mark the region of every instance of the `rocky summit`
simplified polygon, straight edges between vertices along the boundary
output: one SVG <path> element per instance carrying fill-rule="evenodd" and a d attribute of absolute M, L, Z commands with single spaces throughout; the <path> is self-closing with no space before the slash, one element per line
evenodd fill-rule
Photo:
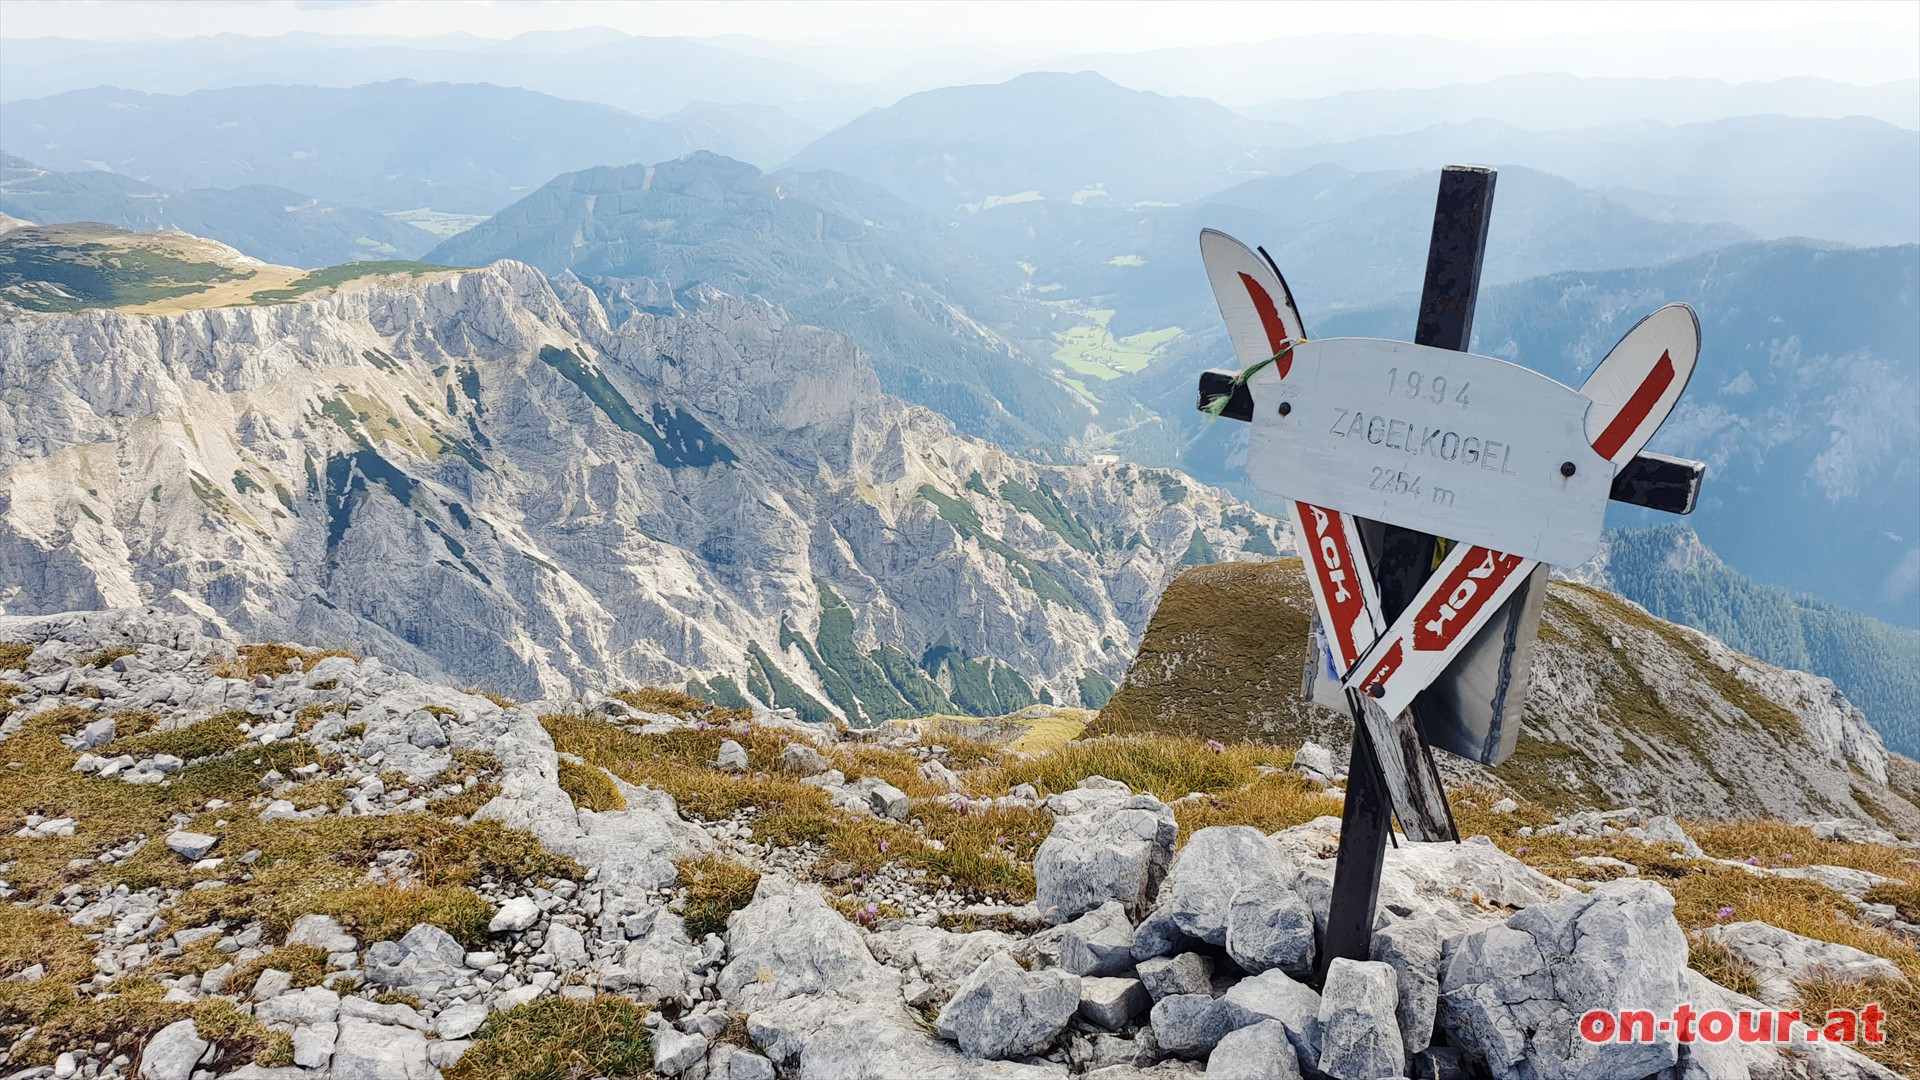
<path fill-rule="evenodd" d="M 636 313 L 614 326 L 592 291 L 511 261 L 467 273 L 415 264 L 355 264 L 252 292 L 261 265 L 196 263 L 226 291 L 202 308 L 192 287 L 120 283 L 151 301 L 141 316 L 114 309 L 8 313 L 0 332 L 0 613 L 150 605 L 213 622 L 238 639 L 318 641 L 379 655 L 416 671 L 525 697 L 648 682 L 860 724 L 937 712 L 997 715 L 1034 703 L 1099 706 L 1125 669 L 1161 589 L 1183 565 L 1274 554 L 1284 541 L 1274 521 L 1172 471 L 1125 465 L 1044 465 L 955 433 L 940 416 L 881 394 L 869 362 L 845 337 L 793 322 L 767 303 L 704 292 L 696 309 L 674 317 Z M 115 265 L 140 267 L 149 241 L 94 225 L 130 247 Z M 21 227 L 8 235 L 14 244 L 56 244 L 54 231 Z"/>
<path fill-rule="evenodd" d="M 1896 1027 L 1915 1016 L 1917 847 L 1859 821 L 1682 821 L 1636 808 L 1566 814 L 1477 785 L 1455 792 L 1465 843 L 1403 843 L 1388 852 L 1370 961 L 1336 960 L 1314 980 L 1330 896 L 1343 775 L 1327 750 L 1144 734 L 1038 741 L 1053 715 L 979 726 L 935 720 L 863 730 L 651 689 L 522 701 L 479 695 L 352 653 L 233 641 L 223 620 L 142 607 L 0 620 L 0 805 L 25 816 L 0 845 L 0 1036 L 12 1076 L 178 1078 L 629 1076 L 723 1080 L 790 1078 L 1283 1078 L 1492 1077 L 1504 1080 L 1895 1077 L 1893 1069 L 1841 1044 L 1584 1043 L 1573 1027 L 1589 1009 L 1886 1003 Z M 1913 1066 L 1912 1046 L 1865 1047 L 1892 1065 Z M 1029 733 L 1013 743 L 976 737 L 995 727 Z"/>

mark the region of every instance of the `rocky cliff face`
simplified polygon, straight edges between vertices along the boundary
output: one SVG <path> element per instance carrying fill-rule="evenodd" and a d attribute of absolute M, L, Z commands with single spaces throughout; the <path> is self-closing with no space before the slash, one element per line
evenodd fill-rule
<path fill-rule="evenodd" d="M 1464 778 L 1499 784 L 1540 803 L 1565 809 L 1632 805 L 1697 817 L 1760 815 L 1790 819 L 1873 818 L 1902 830 L 1920 825 L 1919 794 L 1897 775 L 1902 759 L 1888 752 L 1864 716 L 1826 679 L 1756 661 L 1699 632 L 1657 619 L 1629 602 L 1590 586 L 1554 581 L 1545 609 L 1518 747 L 1510 761 L 1490 771 L 1442 754 L 1443 766 Z M 1163 731 L 1217 738 L 1318 739 L 1346 745 L 1351 723 L 1299 699 L 1310 605 L 1299 563 L 1291 559 L 1259 565 L 1224 565 L 1191 570 L 1170 585 L 1141 643 L 1139 656 L 1099 722 L 1107 731 Z"/>
<path fill-rule="evenodd" d="M 1159 469 L 1039 466 L 955 433 L 936 415 L 881 395 L 868 363 L 845 338 L 791 322 L 771 307 L 714 294 L 681 318 L 636 316 L 613 328 L 590 292 L 511 262 L 483 270 L 356 286 L 313 301 L 141 317 L 103 309 L 59 316 L 10 313 L 0 325 L 0 612 L 15 614 L 145 604 L 192 613 L 243 637 L 350 646 L 431 673 L 521 694 L 653 681 L 862 721 L 932 711 L 1003 712 L 1038 699 L 1099 704 L 1123 670 L 1161 590 L 1183 564 L 1273 554 L 1283 533 L 1222 495 Z"/>

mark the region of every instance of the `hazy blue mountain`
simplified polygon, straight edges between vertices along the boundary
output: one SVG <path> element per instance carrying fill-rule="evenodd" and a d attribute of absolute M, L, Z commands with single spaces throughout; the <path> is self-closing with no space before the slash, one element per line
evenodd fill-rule
<path fill-rule="evenodd" d="M 1356 172 L 1324 164 L 1286 175 L 1251 180 L 1187 206 L 1125 209 L 1054 202 L 1009 205 L 962 219 L 960 233 L 979 244 L 1035 267 L 1033 282 L 1062 285 L 1060 295 L 1084 298 L 1113 310 L 1116 335 L 1171 326 L 1202 330 L 1218 320 L 1199 258 L 1196 236 L 1202 227 L 1218 228 L 1268 249 L 1281 267 L 1309 319 L 1419 290 L 1438 175 L 1433 171 Z M 1484 281 L 1513 281 L 1562 269 L 1646 265 L 1752 238 L 1738 227 L 1656 221 L 1569 181 L 1530 169 L 1501 170 Z"/>
<path fill-rule="evenodd" d="M 697 285 L 770 299 L 800 319 L 846 333 L 870 353 L 886 390 L 948 415 L 961 429 L 1020 445 L 1056 446 L 1079 433 L 1092 417 L 1085 405 L 1031 362 L 1025 348 L 1049 338 L 1051 312 L 1014 295 L 1010 276 L 993 270 L 953 243 L 935 218 L 859 180 L 830 173 L 763 174 L 749 165 L 705 152 L 655 166 L 603 167 L 560 176 L 494 217 L 432 250 L 429 259 L 455 265 L 483 265 L 502 258 L 523 260 L 553 275 L 570 270 L 612 297 L 642 296 L 637 307 L 666 308 Z"/>
<path fill-rule="evenodd" d="M 0 212 L 40 224 L 91 221 L 142 231 L 174 229 L 221 241 L 249 256 L 276 264 L 312 268 L 365 259 L 414 259 L 439 242 L 434 234 L 371 210 L 325 204 L 299 192 L 261 185 L 173 192 L 113 173 L 94 170 L 60 172 L 45 170 L 12 155 L 0 155 Z"/>
<path fill-rule="evenodd" d="M 1492 120 L 1530 130 L 1563 130 L 1651 120 L 1682 124 L 1761 114 L 1834 118 L 1861 115 L 1906 128 L 1920 128 L 1920 83 L 1910 79 L 1867 86 L 1808 77 L 1737 83 L 1705 78 L 1601 78 L 1542 72 L 1423 88 L 1379 89 L 1277 100 L 1241 110 L 1254 118 L 1297 125 L 1321 140 L 1334 141 L 1411 132 L 1433 125 Z"/>
<path fill-rule="evenodd" d="M 1603 583 L 1660 617 L 1708 632 L 1736 649 L 1781 666 L 1810 671 L 1831 678 L 1884 736 L 1889 749 L 1920 757 L 1920 631 L 1900 628 L 1807 595 L 1750 581 L 1715 555 L 1685 526 L 1669 524 L 1650 528 L 1610 531 L 1605 542 Z"/>
<path fill-rule="evenodd" d="M 386 211 L 425 207 L 460 213 L 491 213 L 558 173 L 592 165 L 674 157 L 694 148 L 680 127 L 606 107 L 513 88 L 480 84 L 430 84 L 397 81 L 342 89 L 307 86 L 255 86 L 168 96 L 104 88 L 0 105 L 0 134 L 5 150 L 57 170 L 105 169 L 171 189 L 266 184 L 307 192 L 324 201 Z"/>
<path fill-rule="evenodd" d="M 1775 28 L 1747 28 L 1735 16 L 1695 31 L 1664 28 L 1654 33 L 1630 18 L 1620 18 L 1617 31 L 1540 35 L 1503 40 L 1454 38 L 1397 32 L 1390 26 L 1373 33 L 1295 33 L 1259 41 L 1250 35 L 1229 44 L 1172 47 L 1138 52 L 1082 54 L 1056 59 L 1052 66 L 1068 70 L 1095 70 L 1123 84 L 1166 93 L 1199 95 L 1237 107 L 1391 86 L 1434 87 L 1540 72 L 1566 72 L 1578 75 L 1664 79 L 1678 72 L 1735 82 L 1778 79 L 1782 70 L 1799 70 L 1828 79 L 1868 84 L 1915 78 L 1913 38 L 1867 22 L 1831 22 Z"/>
<path fill-rule="evenodd" d="M 1861 117 L 1834 119 L 1776 116 L 1748 116 L 1677 126 L 1649 121 L 1574 130 L 1536 132 L 1489 120 L 1437 125 L 1414 132 L 1305 147 L 1297 152 L 1303 160 L 1331 162 L 1357 170 L 1432 168 L 1463 162 L 1526 166 L 1562 176 L 1653 215 L 1684 220 L 1733 222 L 1769 237 L 1803 236 L 1861 244 L 1908 243 L 1920 240 L 1920 203 L 1913 178 L 1920 175 L 1920 132 Z"/>
<path fill-rule="evenodd" d="M 638 37 L 603 27 L 523 35 L 504 41 L 459 34 L 419 38 L 294 33 L 262 37 L 226 34 L 162 41 L 7 39 L 0 74 L 0 101 L 36 98 L 107 85 L 167 94 L 275 83 L 338 88 L 399 79 L 439 82 L 484 82 L 610 105 L 645 115 L 667 114 L 694 102 L 775 103 L 824 125 L 841 121 L 878 102 L 817 70 L 685 38 Z"/>
<path fill-rule="evenodd" d="M 680 129 L 692 145 L 766 169 L 774 168 L 820 136 L 824 129 L 774 105 L 730 104 L 703 101 L 691 103 L 661 120 Z"/>
<path fill-rule="evenodd" d="M 1095 198 L 1123 205 L 1145 200 L 1183 201 L 1267 171 L 1266 148 L 1299 139 L 1285 127 L 1254 121 L 1210 101 L 1130 90 L 1094 73 L 1032 72 L 999 84 L 949 87 L 914 94 L 887 108 L 876 109 L 828 133 L 791 160 L 791 167 L 831 169 L 867 179 L 935 212 L 947 214 L 962 206 L 977 209 L 1033 191 L 1048 199 Z"/>
<path fill-rule="evenodd" d="M 1474 326 L 1474 351 L 1516 360 L 1575 386 L 1635 321 L 1667 301 L 1689 301 L 1702 319 L 1703 350 L 1691 386 L 1649 449 L 1707 461 L 1708 473 L 1700 507 L 1687 523 L 1740 573 L 1910 627 L 1920 625 L 1920 367 L 1920 245 L 1848 250 L 1793 241 L 1745 244 L 1648 268 L 1557 274 L 1483 290 Z M 1317 321 L 1318 334 L 1408 337 L 1415 319 L 1412 299 Z M 1609 514 L 1614 524 L 1656 523 L 1656 516 L 1617 506 Z"/>

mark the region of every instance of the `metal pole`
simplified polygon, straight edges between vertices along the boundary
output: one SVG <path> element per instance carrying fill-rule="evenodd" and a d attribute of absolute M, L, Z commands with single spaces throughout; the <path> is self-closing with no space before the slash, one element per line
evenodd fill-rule
<path fill-rule="evenodd" d="M 1467 350 L 1484 259 L 1496 174 L 1492 168 L 1450 166 L 1441 173 L 1415 343 L 1462 351 Z M 1371 936 L 1385 849 L 1390 837 L 1390 805 L 1380 782 L 1377 752 L 1362 723 L 1356 723 L 1326 932 L 1315 980 L 1322 983 L 1328 965 L 1336 956 L 1365 961 L 1370 956 Z M 1389 626 L 1413 600 L 1434 566 L 1435 537 L 1385 524 L 1378 553 L 1373 555 L 1383 616 Z M 1422 741 L 1418 749 L 1431 770 L 1430 753 Z"/>

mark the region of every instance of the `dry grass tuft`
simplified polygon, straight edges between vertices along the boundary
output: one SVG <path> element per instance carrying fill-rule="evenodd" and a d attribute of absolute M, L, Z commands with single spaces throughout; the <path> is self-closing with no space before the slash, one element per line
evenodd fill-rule
<path fill-rule="evenodd" d="M 710 933 L 724 934 L 730 915 L 751 902 L 761 875 L 743 864 L 721 856 L 709 855 L 676 863 L 679 870 L 678 884 L 687 892 L 683 913 L 687 934 L 697 942 Z"/>
<path fill-rule="evenodd" d="M 138 653 L 138 648 L 134 646 L 118 646 L 103 648 L 81 659 L 80 666 L 94 668 L 104 668 L 116 660 Z"/>
<path fill-rule="evenodd" d="M 234 709 L 180 728 L 166 731 L 152 731 L 115 741 L 112 750 L 138 758 L 168 754 L 190 761 L 222 755 L 252 744 L 250 736 L 239 730 L 238 724 L 259 721 L 258 717 Z"/>
<path fill-rule="evenodd" d="M 558 783 L 578 808 L 596 811 L 614 811 L 627 809 L 626 800 L 612 780 L 599 767 L 579 764 L 564 758 L 559 761 Z"/>
<path fill-rule="evenodd" d="M 1255 744 L 1222 745 L 1197 739 L 1157 736 L 1112 736 L 1069 743 L 1059 749 L 1028 760 L 1008 763 L 997 771 L 1007 786 L 1030 781 L 1045 794 L 1070 790 L 1088 777 L 1096 775 L 1123 782 L 1137 791 L 1148 791 L 1165 800 L 1177 799 L 1193 792 L 1221 792 L 1246 785 L 1261 775 L 1256 765 L 1289 766 L 1292 752 Z"/>
<path fill-rule="evenodd" d="M 1798 984 L 1799 1004 L 1809 1023 L 1813 1024 L 1829 1016 L 1832 1010 L 1844 1009 L 1857 1011 L 1869 1004 L 1879 1005 L 1886 1017 L 1880 1025 L 1886 1039 L 1880 1044 L 1856 1043 L 1854 1048 L 1904 1076 L 1920 1075 L 1920 1040 L 1913 1036 L 1920 1031 L 1920 981 L 1910 969 L 1907 983 L 1847 981 L 1820 979 Z"/>
<path fill-rule="evenodd" d="M 714 725 L 752 720 L 752 711 L 748 709 L 719 706 L 679 691 L 654 686 L 634 690 L 615 692 L 609 696 L 642 711 L 673 716 L 688 720 L 703 720 Z"/>
<path fill-rule="evenodd" d="M 1756 995 L 1761 987 L 1751 965 L 1725 945 L 1698 938 L 1690 943 L 1689 966 L 1720 986 L 1749 997 Z"/>
<path fill-rule="evenodd" d="M 303 945 L 283 945 L 271 952 L 256 957 L 236 969 L 226 985 L 226 992 L 247 995 L 251 993 L 260 975 L 270 969 L 285 971 L 292 977 L 292 986 L 298 990 L 323 984 L 328 973 L 326 952 L 317 946 Z"/>
<path fill-rule="evenodd" d="M 1273 832 L 1299 825 L 1322 816 L 1340 816 L 1344 800 L 1325 794 L 1323 789 L 1290 770 L 1261 776 L 1240 787 L 1207 795 L 1204 799 L 1178 803 L 1174 808 L 1182 844 L 1195 830 L 1218 825 L 1251 825 L 1265 832 Z"/>
<path fill-rule="evenodd" d="M 28 660 L 35 649 L 34 645 L 22 643 L 0 642 L 0 670 L 25 670 Z"/>
<path fill-rule="evenodd" d="M 236 657 L 215 662 L 212 666 L 213 673 L 219 677 L 249 679 L 262 675 L 275 678 L 292 672 L 294 660 L 300 660 L 302 670 L 309 670 L 320 660 L 331 657 L 348 657 L 357 661 L 361 658 L 347 650 L 309 650 L 278 643 L 239 646 Z"/>
<path fill-rule="evenodd" d="M 163 1027 L 182 1019 L 192 1018 L 201 1036 L 218 1046 L 212 1065 L 223 1070 L 251 1061 L 266 1065 L 291 1063 L 289 1036 L 272 1032 L 229 1001 L 211 997 L 191 1004 L 163 1001 L 166 987 L 152 979 L 130 976 L 117 979 L 105 994 L 95 998 L 76 995 L 69 980 L 48 977 L 26 988 L 31 993 L 19 994 L 11 986 L 0 992 L 0 1027 L 17 1038 L 8 1049 L 11 1063 L 17 1065 L 47 1065 L 63 1048 L 108 1043 L 110 1053 L 137 1057 L 143 1044 Z"/>
<path fill-rule="evenodd" d="M 1724 822 L 1685 822 L 1686 829 L 1708 854 L 1719 858 L 1754 859 L 1762 866 L 1827 865 L 1845 866 L 1893 878 L 1913 878 L 1920 875 L 1920 864 L 1915 864 L 1912 851 L 1873 844 L 1862 844 L 1817 839 L 1805 828 L 1773 820 L 1745 820 Z"/>
<path fill-rule="evenodd" d="M 638 1077 L 651 1075 L 652 1055 L 650 1034 L 643 1024 L 647 1010 L 621 997 L 603 996 L 586 1003 L 550 996 L 492 1015 L 473 1037 L 474 1043 L 446 1076 L 446 1080 L 572 1080 L 592 1076 Z"/>

